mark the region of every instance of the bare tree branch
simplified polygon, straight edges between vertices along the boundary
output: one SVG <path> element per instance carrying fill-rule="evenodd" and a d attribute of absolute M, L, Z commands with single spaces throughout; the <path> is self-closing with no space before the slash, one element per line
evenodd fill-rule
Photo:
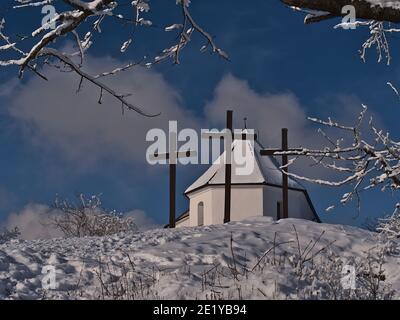
<path fill-rule="evenodd" d="M 339 17 L 343 15 L 342 8 L 348 5 L 354 6 L 356 10 L 356 18 L 361 19 L 399 23 L 400 21 L 400 9 L 392 5 L 397 1 L 389 1 L 381 0 L 381 5 L 374 5 L 378 1 L 362 0 L 292 0 L 280 0 L 286 5 L 293 7 L 306 9 L 319 11 L 329 13 L 330 15 Z"/>
<path fill-rule="evenodd" d="M 360 192 L 372 189 L 381 186 L 383 191 L 387 188 L 394 190 L 400 189 L 400 142 L 392 140 L 389 134 L 377 129 L 373 124 L 372 119 L 368 123 L 371 134 L 371 141 L 369 142 L 363 138 L 362 126 L 368 108 L 364 106 L 354 126 L 343 125 L 329 119 L 327 121 L 313 118 L 309 118 L 312 122 L 334 130 L 341 137 L 336 140 L 332 138 L 323 130 L 318 130 L 329 141 L 330 145 L 321 149 L 316 149 L 301 148 L 283 152 L 275 152 L 274 155 L 285 155 L 297 157 L 288 163 L 291 165 L 301 156 L 305 156 L 313 160 L 315 164 L 336 172 L 341 178 L 338 180 L 327 180 L 308 177 L 289 172 L 285 166 L 281 168 L 287 175 L 297 179 L 316 184 L 333 187 L 351 187 L 351 191 L 344 194 L 340 202 L 344 204 L 356 198 L 359 205 L 359 198 Z M 328 211 L 332 210 L 334 206 L 327 208 Z"/>
<path fill-rule="evenodd" d="M 93 32 L 101 33 L 101 23 L 110 16 L 119 23 L 130 23 L 134 25 L 133 32 L 139 27 L 153 27 L 153 22 L 144 17 L 150 10 L 150 0 L 134 0 L 128 3 L 120 4 L 111 0 L 93 0 L 89 1 L 77 0 L 63 0 L 64 4 L 68 5 L 66 11 L 64 6 L 60 7 L 58 2 L 53 0 L 13 0 L 18 3 L 12 8 L 20 10 L 50 4 L 62 8 L 63 12 L 57 13 L 40 27 L 30 32 L 29 36 L 20 37 L 15 41 L 4 34 L 5 20 L 0 18 L 0 67 L 13 66 L 19 67 L 19 77 L 22 78 L 26 69 L 30 70 L 47 81 L 47 77 L 39 71 L 42 64 L 53 66 L 49 61 L 49 57 L 55 58 L 69 67 L 71 71 L 79 75 L 81 79 L 78 91 L 81 87 L 84 78 L 100 88 L 100 104 L 102 100 L 103 92 L 107 92 L 120 101 L 123 107 L 136 112 L 144 116 L 152 117 L 160 114 L 150 114 L 142 108 L 130 103 L 125 99 L 127 95 L 118 94 L 116 90 L 99 81 L 99 78 L 117 74 L 132 68 L 137 63 L 132 63 L 98 75 L 90 75 L 82 70 L 84 66 L 84 54 L 91 46 L 94 40 Z M 163 50 L 161 54 L 146 63 L 142 60 L 145 66 L 149 67 L 164 60 L 171 59 L 178 63 L 180 53 L 189 43 L 193 34 L 198 33 L 206 40 L 212 51 L 227 60 L 229 56 L 216 45 L 211 35 L 196 22 L 189 10 L 190 0 L 177 0 L 176 3 L 181 10 L 184 24 L 174 24 L 165 28 L 166 33 L 180 30 L 179 42 Z M 72 54 L 50 47 L 70 33 L 73 37 L 79 51 Z M 132 43 L 132 34 L 119 50 L 124 54 Z M 92 24 L 92 31 L 87 32 L 84 36 L 79 36 L 79 30 L 85 29 Z M 80 60 L 79 64 L 73 61 L 74 56 L 79 56 Z M 48 57 L 44 62 L 39 59 L 44 57 Z M 27 41 L 35 41 L 33 45 Z M 7 57 L 2 59 L 3 54 Z M 96 19 L 93 24 L 92 19 Z"/>

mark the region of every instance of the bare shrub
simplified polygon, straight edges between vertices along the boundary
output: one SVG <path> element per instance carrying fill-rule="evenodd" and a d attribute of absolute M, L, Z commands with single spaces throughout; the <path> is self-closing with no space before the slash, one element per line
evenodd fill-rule
<path fill-rule="evenodd" d="M 112 235 L 122 232 L 136 230 L 136 226 L 132 218 L 123 217 L 123 215 L 115 211 L 110 211 L 102 207 L 100 196 L 93 196 L 87 199 L 83 194 L 79 194 L 75 203 L 71 203 L 66 200 L 55 199 L 54 208 L 58 209 L 61 213 L 54 218 L 52 222 L 56 228 L 63 232 L 65 237 L 105 236 Z"/>
<path fill-rule="evenodd" d="M 331 250 L 332 242 L 322 246 L 323 231 L 316 239 L 310 240 L 306 246 L 302 247 L 295 227 L 293 227 L 295 235 L 295 241 L 278 242 L 276 233 L 272 246 L 261 255 L 254 265 L 239 265 L 232 247 L 232 262 L 227 267 L 217 264 L 202 274 L 202 290 L 206 298 L 211 300 L 228 299 L 266 298 L 271 299 L 305 299 L 312 300 L 316 299 L 343 300 L 389 300 L 393 298 L 394 292 L 387 280 L 384 268 L 386 253 L 385 246 L 380 244 L 364 253 L 361 257 L 348 259 L 337 255 Z M 348 275 L 344 272 L 349 264 L 354 268 L 354 287 L 344 286 L 343 279 Z M 274 288 L 271 293 L 271 278 L 276 278 Z M 284 279 L 279 280 L 275 275 L 284 274 Z"/>
<path fill-rule="evenodd" d="M 377 230 L 379 233 L 379 237 L 381 242 L 385 243 L 386 248 L 388 253 L 392 255 L 400 255 L 400 244 L 399 246 L 400 240 L 400 204 L 397 204 L 395 210 L 392 215 L 384 219 L 380 219 L 378 225 Z"/>
<path fill-rule="evenodd" d="M 138 269 L 128 254 L 126 253 L 129 263 L 118 263 L 110 259 L 107 261 L 98 260 L 98 266 L 94 271 L 99 284 L 97 292 L 98 292 L 98 298 L 104 300 L 136 300 L 159 299 L 158 293 L 155 287 L 158 281 L 159 273 L 154 268 L 148 272 Z"/>
<path fill-rule="evenodd" d="M 315 262 L 307 267 L 306 273 L 304 273 L 307 285 L 303 289 L 301 293 L 301 298 L 306 299 L 352 300 L 389 300 L 393 298 L 394 292 L 389 284 L 383 267 L 385 263 L 385 250 L 381 247 L 377 247 L 369 250 L 360 258 L 345 259 L 331 252 L 326 256 L 322 256 L 319 262 Z M 354 268 L 354 287 L 346 286 L 343 281 L 345 277 L 351 275 L 346 273 L 346 267 L 350 265 Z"/>
<path fill-rule="evenodd" d="M 379 232 L 386 237 L 384 238 L 390 240 L 399 239 L 400 237 L 400 204 L 397 204 L 396 208 L 392 215 L 389 217 L 384 219 L 380 219 L 379 226 L 378 224 L 377 231 Z"/>

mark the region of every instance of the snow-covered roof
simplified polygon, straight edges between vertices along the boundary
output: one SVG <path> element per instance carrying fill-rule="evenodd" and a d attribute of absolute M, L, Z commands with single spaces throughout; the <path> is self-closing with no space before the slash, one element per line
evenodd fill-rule
<path fill-rule="evenodd" d="M 232 145 L 232 185 L 238 184 L 242 185 L 249 184 L 268 184 L 282 186 L 282 173 L 279 168 L 279 164 L 274 157 L 260 155 L 260 150 L 264 148 L 258 141 L 242 140 L 235 139 Z M 194 182 L 184 193 L 187 194 L 202 187 L 210 185 L 220 185 L 225 183 L 225 151 L 210 167 L 207 171 Z M 298 182 L 289 177 L 289 187 L 299 189 L 306 190 Z"/>

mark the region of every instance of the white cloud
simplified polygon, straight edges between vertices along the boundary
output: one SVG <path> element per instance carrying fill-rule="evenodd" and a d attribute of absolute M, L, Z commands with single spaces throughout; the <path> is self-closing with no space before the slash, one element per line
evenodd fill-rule
<path fill-rule="evenodd" d="M 62 233 L 53 226 L 51 222 L 53 217 L 57 212 L 53 209 L 45 205 L 37 204 L 28 204 L 19 212 L 10 214 L 7 219 L 5 225 L 6 229 L 12 229 L 17 226 L 21 233 L 21 238 L 25 240 L 44 239 L 53 238 L 62 236 Z"/>
<path fill-rule="evenodd" d="M 230 109 L 234 111 L 234 128 L 244 128 L 244 119 L 246 116 L 248 128 L 254 129 L 258 134 L 258 139 L 264 147 L 281 148 L 281 128 L 289 128 L 289 147 L 297 147 L 302 146 L 311 148 L 315 148 L 322 145 L 323 141 L 315 128 L 311 126 L 311 122 L 307 120 L 307 114 L 297 98 L 293 93 L 289 92 L 273 94 L 267 92 L 263 93 L 259 93 L 251 88 L 248 82 L 237 78 L 231 75 L 227 75 L 221 81 L 216 88 L 212 100 L 208 102 L 205 108 L 205 115 L 211 124 L 217 127 L 221 127 L 225 126 L 226 110 Z M 311 161 L 306 159 L 300 159 L 290 168 L 298 174 L 314 177 L 325 178 L 332 177 L 333 173 L 324 169 L 319 167 L 311 166 Z"/>
<path fill-rule="evenodd" d="M 49 207 L 50 206 L 39 204 L 28 204 L 19 212 L 11 213 L 4 224 L 4 227 L 10 230 L 17 226 L 21 233 L 21 238 L 25 240 L 46 239 L 61 237 L 63 237 L 63 233 L 54 226 L 53 222 L 56 215 L 61 213 L 57 210 Z M 152 218 L 146 215 L 144 211 L 140 210 L 132 210 L 123 215 L 125 216 L 133 218 L 135 223 L 139 230 L 143 231 L 159 227 Z"/>
<path fill-rule="evenodd" d="M 259 141 L 266 147 L 281 148 L 281 128 L 289 128 L 289 147 L 323 148 L 329 142 L 316 131 L 321 126 L 316 126 L 306 118 L 315 114 L 308 114 L 294 93 L 288 92 L 273 94 L 267 92 L 259 93 L 252 89 L 248 82 L 237 78 L 232 75 L 226 75 L 216 87 L 212 100 L 205 105 L 205 116 L 209 123 L 217 127 L 224 127 L 226 119 L 226 109 L 234 110 L 234 128 L 244 128 L 243 118 L 247 118 L 248 127 L 257 131 L 259 135 Z M 341 94 L 332 94 L 315 98 L 315 105 L 321 109 L 317 111 L 324 120 L 330 117 L 336 121 L 351 126 L 357 124 L 357 119 L 362 108 L 362 102 L 357 96 Z M 300 175 L 322 179 L 336 180 L 341 177 L 338 172 L 319 166 L 309 159 L 299 158 L 290 169 Z M 382 122 L 377 114 L 369 111 L 368 116 L 373 116 L 375 123 L 379 128 L 383 128 Z M 343 132 L 336 130 L 328 130 L 329 135 L 335 140 L 343 136 Z M 366 119 L 363 130 L 366 136 L 369 134 L 368 119 Z M 351 135 L 346 138 L 354 139 Z"/>
<path fill-rule="evenodd" d="M 136 225 L 139 229 L 139 230 L 143 231 L 160 227 L 159 225 L 155 223 L 156 222 L 143 211 L 138 209 L 136 210 L 130 211 L 124 214 L 125 217 L 128 217 L 133 218 Z"/>
<path fill-rule="evenodd" d="M 123 94 L 132 93 L 131 102 L 152 113 L 161 112 L 161 116 L 154 118 L 145 118 L 134 112 L 121 113 L 121 105 L 111 96 L 104 94 L 103 103 L 98 105 L 99 89 L 84 81 L 82 91 L 76 94 L 79 78 L 71 74 L 62 73 L 53 69 L 46 70 L 45 74 L 51 80 L 47 83 L 38 78 L 32 78 L 24 85 L 19 86 L 10 98 L 9 113 L 25 131 L 27 137 L 36 145 L 46 150 L 56 150 L 62 153 L 66 159 L 85 169 L 99 161 L 107 159 L 119 160 L 136 163 L 144 163 L 147 145 L 145 137 L 148 130 L 154 128 L 168 128 L 168 120 L 177 120 L 181 126 L 196 127 L 197 122 L 186 109 L 181 106 L 181 99 L 178 92 L 168 84 L 161 74 L 141 67 L 132 70 L 104 80 Z M 124 63 L 110 58 L 91 58 L 88 70 L 93 73 L 109 70 Z"/>
<path fill-rule="evenodd" d="M 246 81 L 241 80 L 231 75 L 227 75 L 221 81 L 215 90 L 213 99 L 205 106 L 205 114 L 207 118 L 214 125 L 218 126 L 225 125 L 225 114 L 227 109 L 231 109 L 234 111 L 235 127 L 243 128 L 244 124 L 243 118 L 247 117 L 247 122 L 249 127 L 258 131 L 260 135 L 261 142 L 267 146 L 280 147 L 281 128 L 285 127 L 289 129 L 291 144 L 294 145 L 314 143 L 315 132 L 310 127 L 304 110 L 300 104 L 296 96 L 291 92 L 277 94 L 263 93 L 258 93 L 253 90 Z"/>
<path fill-rule="evenodd" d="M 213 99 L 204 107 L 204 119 L 196 118 L 183 104 L 178 91 L 169 84 L 163 76 L 154 71 L 142 68 L 137 68 L 110 79 L 112 86 L 124 93 L 133 93 L 131 101 L 150 112 L 163 112 L 159 118 L 145 118 L 133 112 L 126 112 L 122 116 L 120 106 L 112 97 L 105 95 L 102 105 L 97 104 L 99 90 L 85 81 L 82 91 L 78 94 L 74 93 L 79 82 L 77 77 L 50 69 L 45 73 L 51 81 L 45 82 L 37 78 L 32 78 L 27 84 L 19 86 L 12 96 L 9 109 L 10 115 L 17 121 L 19 128 L 25 129 L 26 137 L 34 144 L 46 150 L 59 152 L 79 169 L 85 169 L 99 161 L 108 159 L 125 161 L 134 164 L 145 165 L 145 152 L 149 144 L 145 140 L 146 133 L 153 128 L 160 128 L 167 130 L 169 120 L 178 120 L 178 129 L 189 128 L 197 129 L 210 126 L 224 127 L 225 113 L 229 107 L 235 111 L 235 127 L 243 127 L 243 118 L 248 117 L 248 126 L 259 131 L 261 142 L 267 146 L 279 146 L 281 128 L 288 127 L 290 144 L 294 146 L 304 145 L 308 146 L 315 145 L 320 139 L 306 118 L 306 113 L 295 95 L 289 92 L 275 94 L 255 92 L 247 82 L 230 75 L 224 77 L 215 89 Z M 108 58 L 90 58 L 90 69 L 92 73 L 110 69 L 124 63 Z"/>
<path fill-rule="evenodd" d="M 24 130 L 27 139 L 44 150 L 60 152 L 65 159 L 73 163 L 77 169 L 86 169 L 99 161 L 108 159 L 125 161 L 134 164 L 145 165 L 145 152 L 149 144 L 145 140 L 146 132 L 153 128 L 167 129 L 168 120 L 178 120 L 179 129 L 188 128 L 198 128 L 211 125 L 220 127 L 224 125 L 226 108 L 231 108 L 235 111 L 236 127 L 243 127 L 243 117 L 248 117 L 248 125 L 258 130 L 263 143 L 267 145 L 280 146 L 280 131 L 282 127 L 289 127 L 291 145 L 309 145 L 317 140 L 315 130 L 310 128 L 304 110 L 295 95 L 289 92 L 276 94 L 256 93 L 247 83 L 231 75 L 225 76 L 217 86 L 212 100 L 205 106 L 203 119 L 196 118 L 183 104 L 178 91 L 168 83 L 162 75 L 154 71 L 142 68 L 137 68 L 107 80 L 122 93 L 132 93 L 131 101 L 150 112 L 161 112 L 162 116 L 154 118 L 145 118 L 133 112 L 126 112 L 122 116 L 120 106 L 112 97 L 105 95 L 101 106 L 97 102 L 99 90 L 85 81 L 82 91 L 76 94 L 79 79 L 73 75 L 63 73 L 50 69 L 45 72 L 50 81 L 46 82 L 34 77 L 25 84 L 17 87 L 10 98 L 9 113 L 16 120 L 19 127 Z M 110 69 L 124 63 L 108 58 L 95 58 L 91 57 L 89 71 L 93 73 Z"/>

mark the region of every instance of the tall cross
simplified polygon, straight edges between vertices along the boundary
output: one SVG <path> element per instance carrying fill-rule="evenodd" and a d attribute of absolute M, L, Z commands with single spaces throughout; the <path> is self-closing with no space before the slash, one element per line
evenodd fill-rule
<path fill-rule="evenodd" d="M 232 156 L 230 152 L 226 152 L 225 167 L 225 190 L 224 213 L 224 223 L 230 222 L 231 218 L 231 188 L 232 170 L 231 157 L 229 159 L 228 156 Z M 226 128 L 231 135 L 233 141 L 233 111 L 228 109 L 226 120 Z M 232 145 L 225 147 L 231 151 Z"/>
<path fill-rule="evenodd" d="M 288 156 L 290 152 L 294 152 L 304 150 L 302 149 L 288 149 L 288 129 L 284 128 L 282 130 L 282 144 L 281 149 L 264 149 L 260 151 L 261 156 L 282 156 L 282 193 L 283 215 L 284 220 L 289 217 L 289 198 L 288 175 Z"/>
<path fill-rule="evenodd" d="M 196 156 L 197 152 L 188 150 L 190 151 L 180 152 L 156 153 L 150 157 L 150 160 L 155 161 L 163 160 L 167 160 L 169 164 L 169 228 L 176 228 L 176 172 L 177 160 L 180 158 L 188 158 Z M 174 150 L 176 150 L 176 144 Z"/>
<path fill-rule="evenodd" d="M 231 221 L 231 196 L 232 174 L 232 158 L 231 154 L 232 150 L 232 143 L 235 137 L 245 140 L 250 136 L 252 136 L 254 140 L 257 135 L 249 133 L 242 133 L 238 135 L 233 133 L 233 111 L 228 109 L 226 116 L 226 131 L 222 133 L 216 132 L 205 132 L 202 134 L 202 138 L 217 139 L 225 139 L 225 182 L 224 186 L 225 190 L 224 207 L 224 223 L 227 223 Z"/>

